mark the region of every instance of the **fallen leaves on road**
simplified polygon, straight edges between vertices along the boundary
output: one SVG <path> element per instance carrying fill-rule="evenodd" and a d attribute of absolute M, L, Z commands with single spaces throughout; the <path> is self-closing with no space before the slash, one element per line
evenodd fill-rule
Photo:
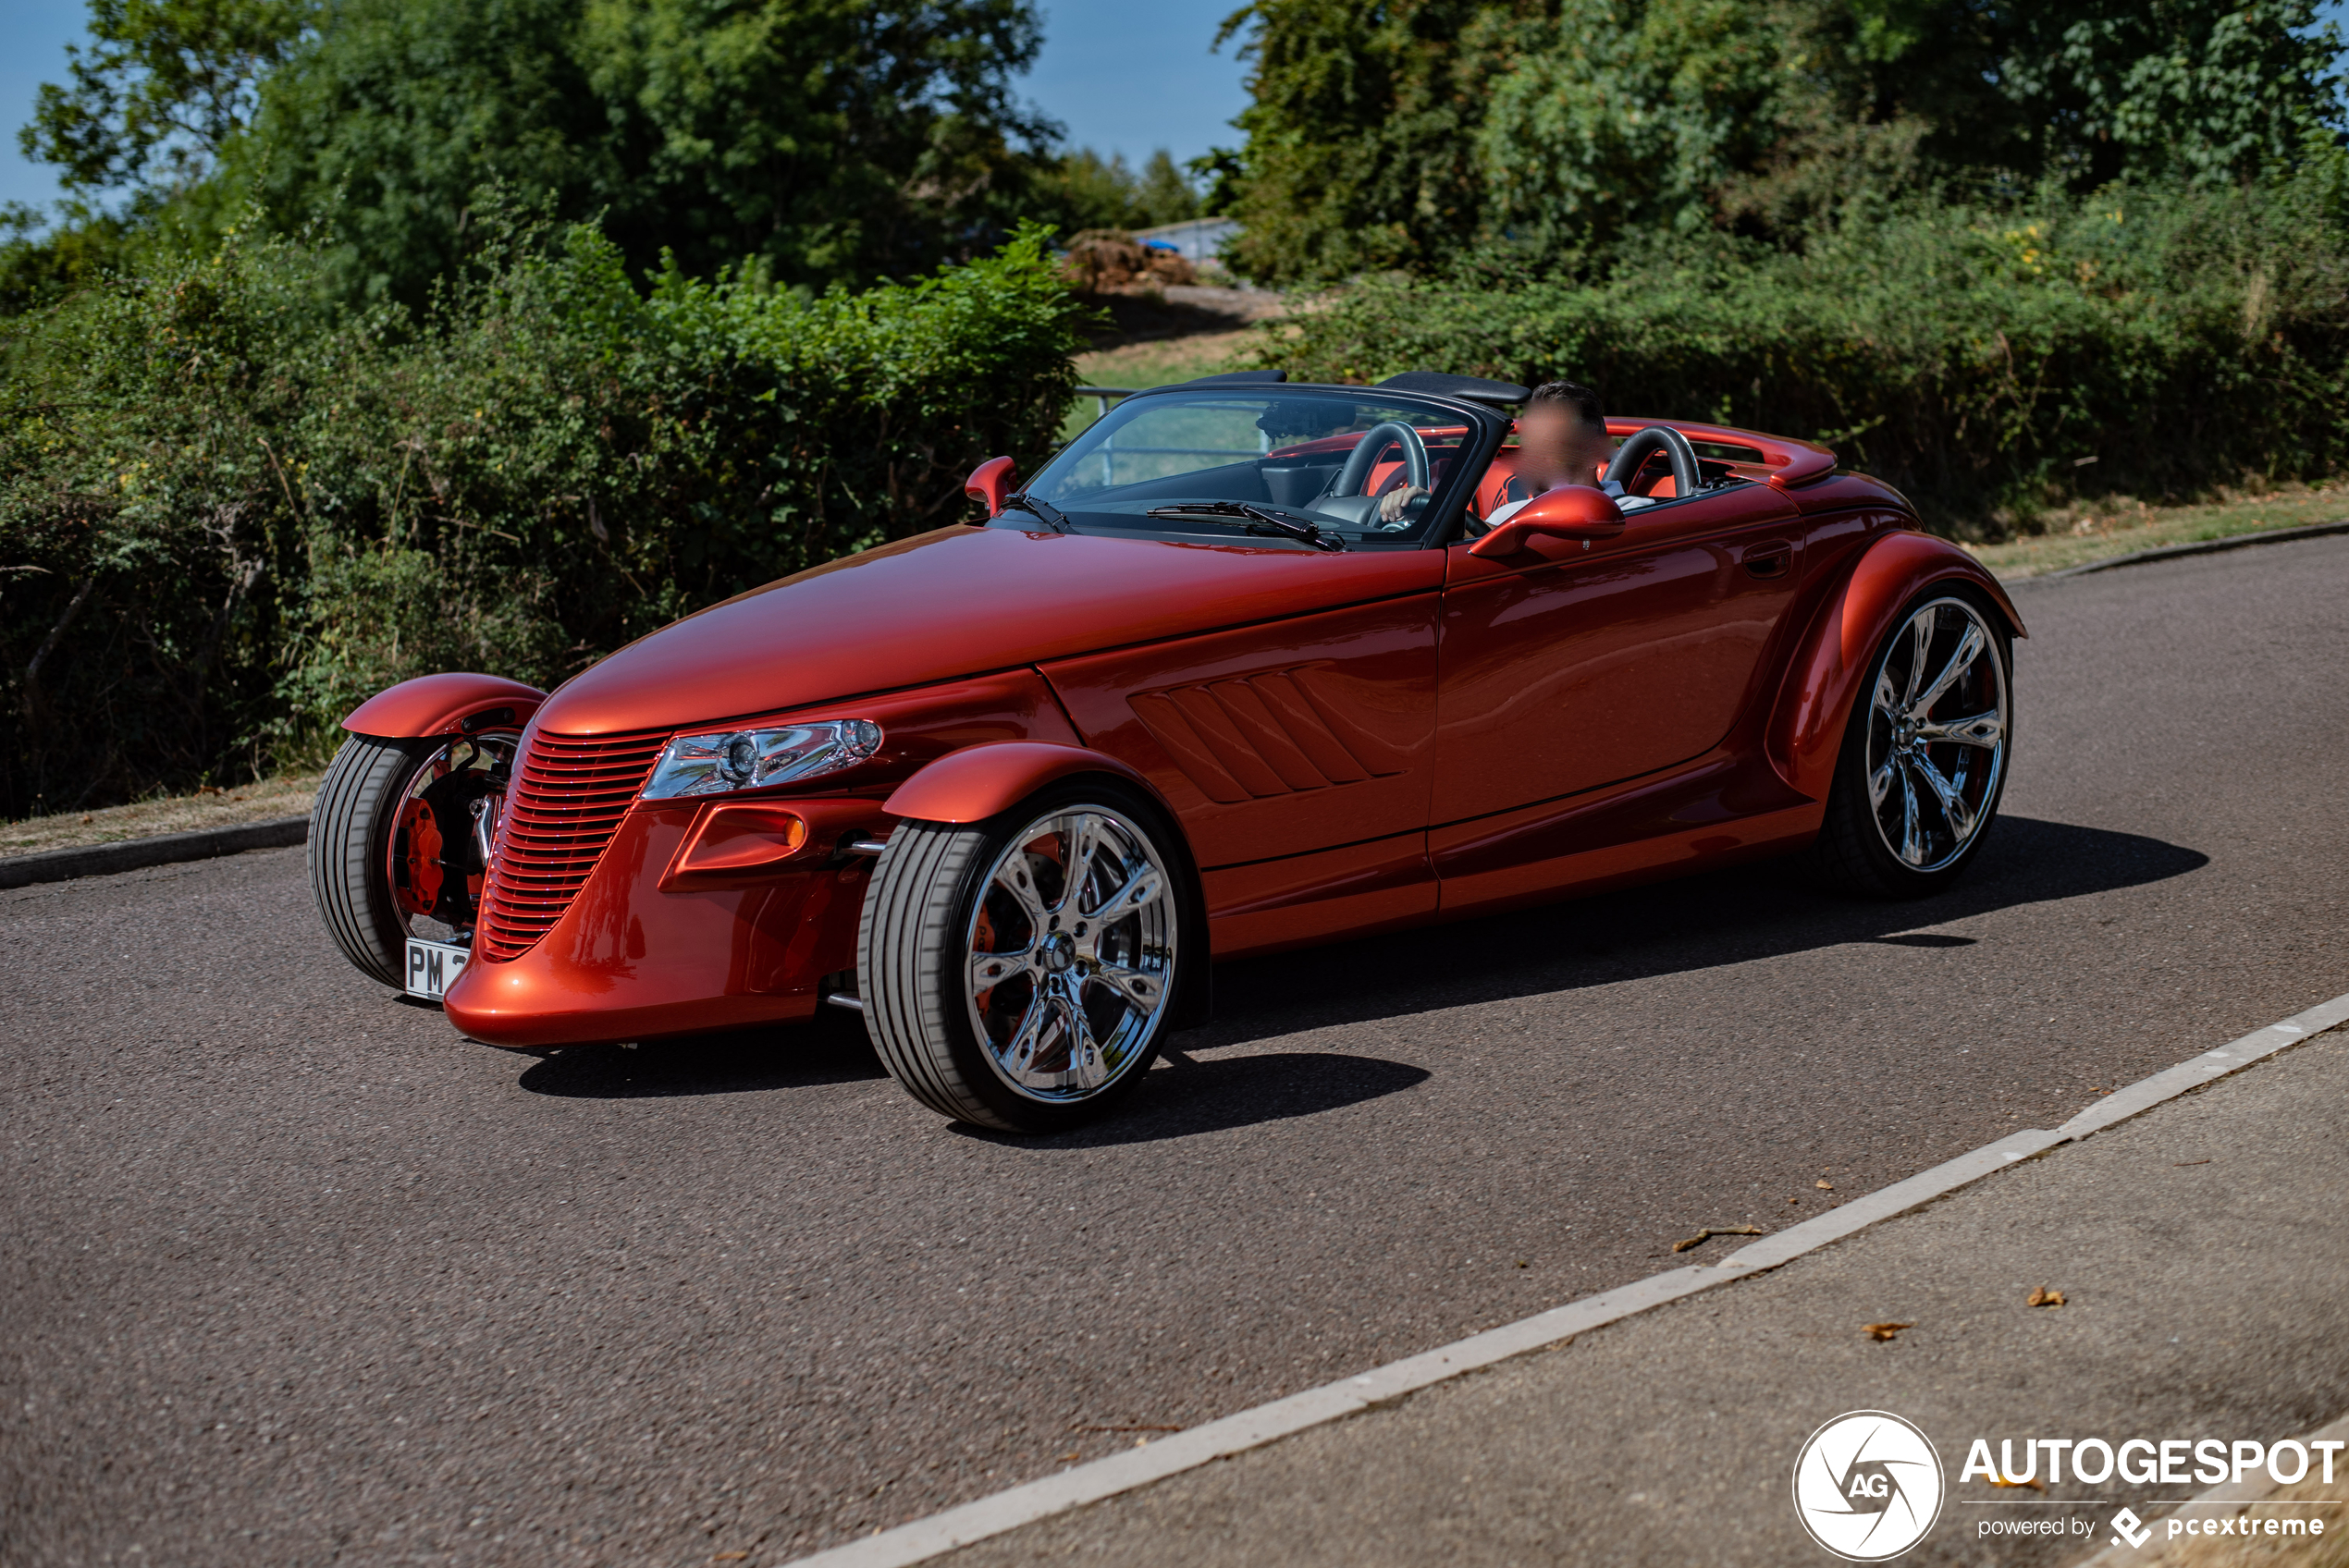
<path fill-rule="evenodd" d="M 2011 1480 L 2002 1476 L 1993 1476 L 1992 1486 L 1999 1488 L 2026 1488 L 2043 1492 L 2046 1490 L 2044 1484 L 2035 1478 L 2028 1478 L 2021 1480 Z"/>
<path fill-rule="evenodd" d="M 1863 1331 L 1877 1341 L 1892 1341 L 1899 1332 L 1915 1326 L 1914 1322 L 1884 1322 L 1863 1325 Z"/>
<path fill-rule="evenodd" d="M 1822 1179 L 1815 1182 L 1814 1185 L 1818 1190 L 1828 1191 L 1835 1190 L 1832 1184 L 1826 1180 Z"/>
<path fill-rule="evenodd" d="M 2065 1294 L 2060 1291 L 2051 1291 L 2043 1285 L 2035 1289 L 2027 1298 L 2026 1305 L 2035 1307 L 2046 1306 L 2060 1307 L 2065 1305 Z"/>
<path fill-rule="evenodd" d="M 1710 1228 L 1703 1229 L 1695 1235 L 1676 1243 L 1672 1250 L 1677 1254 L 1690 1250 L 1716 1236 L 1755 1236 L 1768 1233 L 1761 1228 L 1752 1226 Z"/>

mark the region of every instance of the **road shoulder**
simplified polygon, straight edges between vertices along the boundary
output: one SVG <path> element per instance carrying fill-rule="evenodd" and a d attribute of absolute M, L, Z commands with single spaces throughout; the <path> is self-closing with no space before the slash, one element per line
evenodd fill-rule
<path fill-rule="evenodd" d="M 1910 1562 L 1980 1562 L 1980 1522 L 2024 1510 L 2103 1522 L 2124 1501 L 2147 1518 L 2163 1513 L 2145 1488 L 2062 1485 L 2040 1490 L 1958 1482 L 1958 1469 L 1974 1436 L 2300 1436 L 2349 1409 L 2349 1370 L 2331 1351 L 2349 1330 L 2349 1292 L 2342 1290 L 2349 1222 L 2338 1202 L 2349 1168 L 2338 1129 L 2349 1116 L 2349 1040 L 2337 1031 L 2138 1118 L 1756 1279 L 1632 1317 L 1541 1353 L 939 1559 L 966 1568 L 1098 1553 L 1133 1562 L 1334 1564 L 1556 1561 L 1759 1563 L 1814 1560 L 1786 1491 L 1795 1454 L 1812 1428 L 1849 1409 L 1889 1409 L 1935 1438 L 1951 1479 L 1949 1506 Z M 2001 1541 L 1998 1562 L 2054 1562 L 2081 1556 L 2085 1537 Z M 2060 1309 L 2025 1305 L 2039 1286 L 2064 1292 Z M 1914 1324 L 1879 1342 L 1863 1324 Z"/>

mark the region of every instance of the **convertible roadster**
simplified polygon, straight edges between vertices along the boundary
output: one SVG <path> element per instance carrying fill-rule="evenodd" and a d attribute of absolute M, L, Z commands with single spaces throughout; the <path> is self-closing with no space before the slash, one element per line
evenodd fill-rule
<path fill-rule="evenodd" d="M 1493 518 L 1517 480 L 1513 385 L 1416 372 L 1371 387 L 1301 385 L 1253 372 L 1139 393 L 1095 423 L 1022 487 L 1001 458 L 968 481 L 987 516 L 826 564 L 698 612 L 612 655 L 549 693 L 485 674 L 435 674 L 388 689 L 353 712 L 313 815 L 309 866 L 317 904 L 338 948 L 368 977 L 438 1000 L 465 1035 L 507 1047 L 639 1041 L 855 1010 L 896 1081 L 941 1115 L 1003 1130 L 1049 1133 L 1100 1112 L 1135 1087 L 1170 1033 L 1207 1016 L 1211 962 L 1512 908 L 1750 858 L 1801 852 L 1830 882 L 1877 898 L 1930 895 L 1963 871 L 1998 810 L 2011 739 L 2010 649 L 2024 629 L 2000 585 L 1965 553 L 1922 532 L 1906 499 L 1804 441 L 1680 421 L 1612 420 L 1606 469 Z"/>

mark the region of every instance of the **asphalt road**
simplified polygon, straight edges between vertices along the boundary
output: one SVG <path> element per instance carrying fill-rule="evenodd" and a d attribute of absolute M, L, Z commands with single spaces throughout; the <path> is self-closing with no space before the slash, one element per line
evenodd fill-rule
<path fill-rule="evenodd" d="M 2180 1486 L 2109 1474 L 2094 1484 L 2037 1456 L 2027 1488 L 1965 1475 L 1974 1438 L 2011 1457 L 2036 1438 L 2294 1439 L 2349 1414 L 2349 1030 L 2336 1031 L 1770 1272 L 1620 1320 L 1575 1340 L 935 1559 L 936 1568 L 1023 1568 L 1038 1562 L 1152 1568 L 1501 1568 L 1591 1563 L 1623 1568 L 1835 1568 L 1803 1529 L 1789 1487 L 1807 1437 L 1843 1412 L 1884 1409 L 1914 1422 L 1938 1450 L 1944 1481 L 1939 1516 L 1899 1568 L 2089 1568 L 2124 1506 L 2169 1537 L 2165 1516 L 2208 1520 L 2207 1472 Z M 2320 1459 L 2306 1477 L 2323 1504 L 2261 1508 L 2262 1517 L 2323 1521 L 2329 1540 L 2210 1541 L 2199 1568 L 2343 1568 L 2349 1473 L 2337 1464 L 2327 1487 Z M 2133 1568 L 2181 1568 L 2158 1548 L 2130 1557 Z M 2067 1298 L 2060 1310 L 2029 1305 L 2033 1289 L 2051 1286 Z M 1911 1325 L 1881 1342 L 1863 1324 Z"/>
<path fill-rule="evenodd" d="M 1964 886 L 1928 906 L 1839 902 L 1769 866 L 1224 970 L 1219 1016 L 1114 1123 L 1028 1143 L 950 1129 L 895 1090 L 852 1032 L 523 1057 L 470 1045 L 345 968 L 317 927 L 294 850 L 0 893 L 0 1561 L 15 1563 L 770 1563 L 1134 1442 L 1127 1428 L 1189 1425 L 1668 1267 L 1670 1243 L 1704 1224 L 1777 1224 L 2025 1126 L 2052 1126 L 2108 1088 L 2343 990 L 2349 538 L 2131 569 L 2023 591 L 2016 764 L 2004 818 Z"/>

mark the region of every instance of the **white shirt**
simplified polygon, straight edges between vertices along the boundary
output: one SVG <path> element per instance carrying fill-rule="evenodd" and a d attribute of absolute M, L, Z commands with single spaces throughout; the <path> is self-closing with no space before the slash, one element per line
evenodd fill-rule
<path fill-rule="evenodd" d="M 1486 520 L 1487 527 L 1497 527 L 1539 496 L 1508 503 L 1498 508 Z M 1655 504 L 1654 497 L 1638 496 L 1617 495 L 1613 496 L 1619 509 L 1626 511 L 1636 509 Z"/>

